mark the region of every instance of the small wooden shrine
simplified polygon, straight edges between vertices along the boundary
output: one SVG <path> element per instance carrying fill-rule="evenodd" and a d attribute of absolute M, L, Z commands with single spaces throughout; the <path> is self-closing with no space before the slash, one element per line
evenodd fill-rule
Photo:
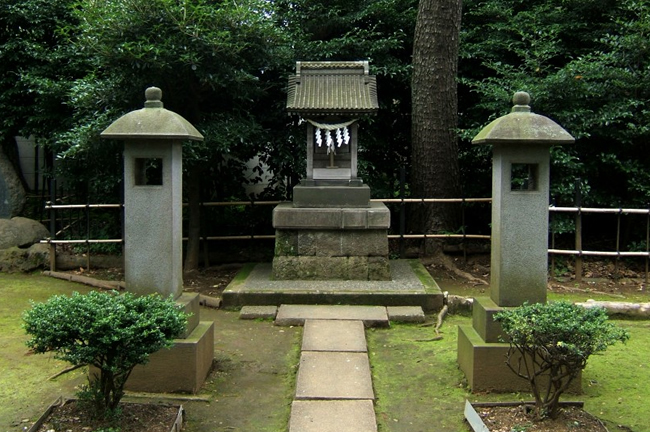
<path fill-rule="evenodd" d="M 273 222 L 276 229 L 276 247 L 272 273 L 276 279 L 297 279 L 330 280 L 334 279 L 390 280 L 387 231 L 390 225 L 390 213 L 384 204 L 370 202 L 370 189 L 358 176 L 357 164 L 359 116 L 377 113 L 378 107 L 376 80 L 369 72 L 368 61 L 345 62 L 297 62 L 295 75 L 289 77 L 287 111 L 300 116 L 307 126 L 307 176 L 293 189 L 293 202 L 280 204 L 274 211 Z"/>

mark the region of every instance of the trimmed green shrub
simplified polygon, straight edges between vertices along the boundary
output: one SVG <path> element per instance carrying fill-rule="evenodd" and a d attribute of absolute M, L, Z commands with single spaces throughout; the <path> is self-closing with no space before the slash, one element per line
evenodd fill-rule
<path fill-rule="evenodd" d="M 184 330 L 188 318 L 171 298 L 165 299 L 158 295 L 136 296 L 130 293 L 123 294 L 94 292 L 84 295 L 75 292 L 71 296 L 57 295 L 42 303 L 32 303 L 32 308 L 24 313 L 24 328 L 31 337 L 26 343 L 35 353 L 53 352 L 55 358 L 66 361 L 76 366 L 92 365 L 100 370 L 99 376 L 89 377 L 89 389 L 96 394 L 90 399 L 85 389 L 85 400 L 91 399 L 97 413 L 114 413 L 124 393 L 124 386 L 134 366 L 147 363 L 150 354 L 173 345 L 173 338 Z"/>
<path fill-rule="evenodd" d="M 527 305 L 497 313 L 494 319 L 501 324 L 510 344 L 506 362 L 510 369 L 519 376 L 529 381 L 536 403 L 535 414 L 538 419 L 547 417 L 555 418 L 558 413 L 559 398 L 569 387 L 572 382 L 586 366 L 588 358 L 593 354 L 604 351 L 609 346 L 619 341 L 624 342 L 630 338 L 628 332 L 607 321 L 609 317 L 603 308 L 584 308 L 568 302 L 553 302 Z"/>

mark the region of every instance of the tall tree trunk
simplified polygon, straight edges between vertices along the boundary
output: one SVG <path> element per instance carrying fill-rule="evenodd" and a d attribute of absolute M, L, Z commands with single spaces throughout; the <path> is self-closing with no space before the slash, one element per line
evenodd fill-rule
<path fill-rule="evenodd" d="M 196 166 L 189 170 L 187 182 L 188 204 L 188 239 L 184 264 L 184 273 L 187 273 L 198 270 L 199 266 L 200 250 L 201 218 L 200 219 L 201 208 L 201 179 L 203 170 Z"/>
<path fill-rule="evenodd" d="M 412 88 L 412 123 L 411 188 L 414 198 L 447 198 L 460 197 L 457 132 L 457 71 L 459 36 L 462 4 L 462 0 L 420 0 L 414 38 Z M 410 230 L 414 232 L 427 233 L 454 231 L 458 228 L 459 205 L 441 204 L 414 205 L 414 212 L 410 218 Z"/>
<path fill-rule="evenodd" d="M 26 193 L 28 188 L 21 171 L 20 167 L 17 144 L 13 136 L 6 135 L 0 146 L 0 218 L 9 218 L 22 215 L 26 202 Z"/>

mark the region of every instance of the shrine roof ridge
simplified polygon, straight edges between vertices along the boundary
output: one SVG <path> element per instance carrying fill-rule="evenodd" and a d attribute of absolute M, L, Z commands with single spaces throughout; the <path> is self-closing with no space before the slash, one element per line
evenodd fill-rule
<path fill-rule="evenodd" d="M 294 114 L 331 115 L 375 114 L 379 107 L 377 95 L 376 77 L 369 74 L 369 61 L 331 62 L 310 62 L 298 61 L 296 65 L 296 74 L 289 76 L 288 84 L 287 105 L 288 112 Z"/>

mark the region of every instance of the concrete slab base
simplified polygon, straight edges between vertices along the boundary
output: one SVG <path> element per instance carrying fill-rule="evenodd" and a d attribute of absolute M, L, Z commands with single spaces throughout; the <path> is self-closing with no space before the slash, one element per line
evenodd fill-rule
<path fill-rule="evenodd" d="M 360 184 L 353 186 L 330 186 L 310 185 L 301 183 L 293 188 L 293 207 L 319 208 L 317 207 L 331 208 L 370 207 L 370 189 L 368 185 Z"/>
<path fill-rule="evenodd" d="M 313 401 L 297 400 L 292 403 L 289 432 L 377 432 L 374 408 L 371 400 L 325 400 Z"/>
<path fill-rule="evenodd" d="M 191 333 L 199 323 L 200 309 L 200 296 L 196 293 L 186 293 L 184 292 L 175 300 L 176 304 L 188 315 L 186 328 L 183 333 L 177 339 L 183 339 L 189 336 Z"/>
<path fill-rule="evenodd" d="M 197 393 L 211 369 L 214 356 L 214 321 L 201 321 L 187 338 L 174 340 L 174 345 L 169 349 L 163 349 L 151 355 L 150 360 L 146 365 L 137 366 L 133 371 L 126 384 L 125 389 L 131 391 L 161 393 Z"/>
<path fill-rule="evenodd" d="M 464 372 L 467 378 L 469 387 L 472 392 L 530 392 L 530 386 L 528 381 L 516 375 L 505 363 L 509 348 L 509 343 L 493 343 L 485 342 L 474 328 L 469 326 L 459 326 L 457 358 L 460 369 Z M 573 382 L 568 391 L 577 394 L 581 393 L 581 374 Z M 516 356 L 512 362 L 517 363 Z"/>
<path fill-rule="evenodd" d="M 312 400 L 329 399 L 359 399 L 374 400 L 374 393 L 371 380 L 370 368 L 367 353 L 329 352 L 317 352 L 303 351 L 301 356 L 296 386 L 295 399 L 299 400 L 308 399 Z"/>
<path fill-rule="evenodd" d="M 320 351 L 343 352 L 367 352 L 367 348 L 363 322 L 359 321 L 337 320 L 314 320 L 310 319 L 305 321 L 303 334 L 302 347 L 302 351 Z"/>
<path fill-rule="evenodd" d="M 223 306 L 227 308 L 256 305 L 308 304 L 337 305 L 420 306 L 426 313 L 441 310 L 443 303 L 443 294 L 436 282 L 418 260 L 390 260 L 392 279 L 387 281 L 353 281 L 341 280 L 321 281 L 273 280 L 271 264 L 267 263 L 245 266 L 242 270 L 223 292 Z"/>
<path fill-rule="evenodd" d="M 314 319 L 323 320 L 355 320 L 362 321 L 366 327 L 385 327 L 389 326 L 388 316 L 385 307 L 377 306 L 361 306 L 339 305 L 334 306 L 326 305 L 302 305 L 282 304 L 279 309 L 276 317 L 275 324 L 281 326 L 303 325 L 306 320 Z"/>

